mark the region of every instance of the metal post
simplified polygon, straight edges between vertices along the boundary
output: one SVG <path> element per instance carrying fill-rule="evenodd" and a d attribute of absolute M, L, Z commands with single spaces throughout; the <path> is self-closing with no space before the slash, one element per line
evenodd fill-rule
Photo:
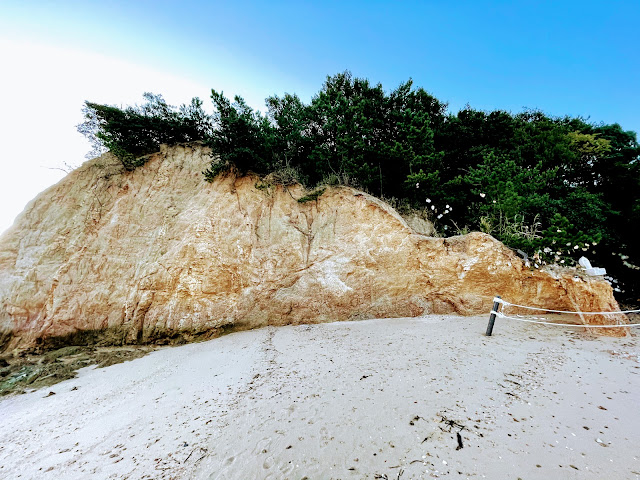
<path fill-rule="evenodd" d="M 486 336 L 491 336 L 492 334 L 493 329 L 495 321 L 496 314 L 498 311 L 499 306 L 500 308 L 500 302 L 496 301 L 494 301 L 491 314 L 490 315 L 488 326 L 486 332 Z M 496 295 L 495 299 L 500 299 L 501 297 Z"/>

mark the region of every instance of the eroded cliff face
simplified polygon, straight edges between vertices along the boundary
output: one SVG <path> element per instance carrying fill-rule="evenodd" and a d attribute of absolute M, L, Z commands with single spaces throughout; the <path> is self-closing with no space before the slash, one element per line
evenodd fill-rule
<path fill-rule="evenodd" d="M 164 338 L 212 335 L 224 329 L 441 313 L 479 314 L 489 312 L 494 294 L 513 302 L 565 310 L 610 311 L 619 308 L 607 282 L 576 276 L 570 270 L 560 274 L 528 270 L 510 250 L 488 235 L 478 233 L 443 239 L 418 234 L 391 208 L 375 198 L 349 188 L 329 188 L 317 201 L 297 202 L 306 193 L 299 187 L 273 187 L 254 177 L 218 178 L 212 185 L 205 182 L 201 173 L 211 159 L 201 147 L 182 146 L 163 149 L 135 172 L 123 173 L 110 155 L 91 160 L 31 202 L 12 227 L 0 239 L 0 327 L 5 349 L 28 348 L 43 342 L 78 336 L 101 338 L 105 342 L 144 342 Z M 611 320 L 592 317 L 592 324 Z"/>

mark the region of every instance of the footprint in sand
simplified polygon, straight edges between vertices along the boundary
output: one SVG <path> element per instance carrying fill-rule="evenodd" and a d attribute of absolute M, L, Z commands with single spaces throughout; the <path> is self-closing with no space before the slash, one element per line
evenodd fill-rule
<path fill-rule="evenodd" d="M 257 442 L 256 445 L 252 451 L 252 454 L 255 455 L 265 454 L 269 452 L 271 449 L 272 439 L 269 437 L 265 437 Z"/>
<path fill-rule="evenodd" d="M 272 454 L 267 454 L 267 456 L 263 462 L 263 467 L 265 470 L 269 470 L 274 466 L 275 462 Z"/>
<path fill-rule="evenodd" d="M 286 475 L 292 473 L 294 469 L 294 465 L 293 462 L 288 462 L 279 466 L 279 469 L 278 469 L 280 473 L 278 477 L 276 478 L 285 478 Z"/>

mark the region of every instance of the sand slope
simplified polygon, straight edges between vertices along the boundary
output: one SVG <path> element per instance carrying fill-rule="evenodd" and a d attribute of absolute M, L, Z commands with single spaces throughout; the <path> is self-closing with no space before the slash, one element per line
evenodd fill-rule
<path fill-rule="evenodd" d="M 483 337 L 487 317 L 429 317 L 266 328 L 228 335 L 208 342 L 157 351 L 141 359 L 102 369 L 85 369 L 79 377 L 46 390 L 0 399 L 0 478 L 77 479 L 89 478 L 308 479 L 440 478 L 539 479 L 640 479 L 640 370 L 638 337 L 593 339 L 570 329 L 497 321 L 494 338 Z"/>

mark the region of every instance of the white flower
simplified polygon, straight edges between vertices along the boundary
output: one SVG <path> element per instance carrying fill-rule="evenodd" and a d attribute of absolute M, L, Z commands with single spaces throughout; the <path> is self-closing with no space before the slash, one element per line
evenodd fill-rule
<path fill-rule="evenodd" d="M 451 209 L 451 208 L 448 204 L 444 207 L 447 209 Z"/>
<path fill-rule="evenodd" d="M 565 263 L 565 260 L 561 260 L 560 263 Z"/>
<path fill-rule="evenodd" d="M 430 203 L 431 201 L 431 199 L 427 198 L 426 201 L 426 203 Z"/>
<path fill-rule="evenodd" d="M 544 250 L 545 253 L 547 253 L 551 252 L 551 249 L 549 247 L 545 247 Z"/>
<path fill-rule="evenodd" d="M 485 196 L 485 193 L 480 193 L 480 197 L 483 198 L 485 198 L 486 194 Z"/>
<path fill-rule="evenodd" d="M 431 210 L 435 210 L 435 206 L 433 204 L 431 207 Z"/>
<path fill-rule="evenodd" d="M 574 248 L 576 250 L 580 247 L 577 245 L 575 245 Z"/>
<path fill-rule="evenodd" d="M 436 217 L 439 219 L 441 219 L 443 216 L 443 214 L 440 214 Z"/>
<path fill-rule="evenodd" d="M 493 200 L 494 205 L 496 202 L 496 200 Z"/>
<path fill-rule="evenodd" d="M 569 241 L 567 244 L 566 242 L 566 246 L 571 246 L 571 244 Z"/>
<path fill-rule="evenodd" d="M 420 182 L 416 183 L 416 187 L 418 190 L 419 186 L 419 183 Z"/>
<path fill-rule="evenodd" d="M 563 231 L 561 229 L 557 229 L 557 233 L 561 233 Z"/>

